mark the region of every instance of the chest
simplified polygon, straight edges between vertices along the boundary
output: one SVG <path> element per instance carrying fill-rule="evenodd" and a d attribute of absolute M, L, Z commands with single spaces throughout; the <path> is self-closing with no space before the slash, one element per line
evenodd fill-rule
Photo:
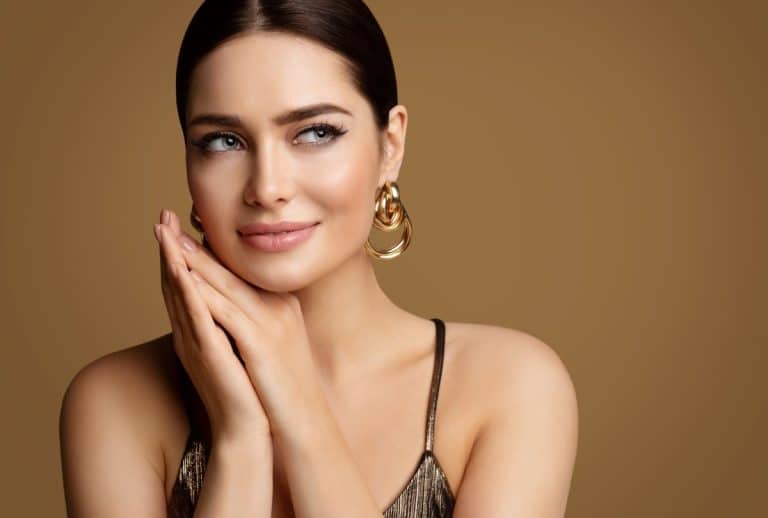
<path fill-rule="evenodd" d="M 447 518 L 451 516 L 455 502 L 455 494 L 436 456 L 431 451 L 425 451 L 407 479 L 406 483 L 398 490 L 395 497 L 387 499 L 386 503 L 380 502 L 378 508 L 382 510 L 383 518 Z M 287 484 L 283 481 L 274 489 L 272 505 L 272 518 L 283 518 L 295 516 Z"/>
<path fill-rule="evenodd" d="M 379 503 L 378 507 L 382 510 L 384 518 L 446 518 L 451 517 L 455 500 L 455 492 L 433 450 L 424 450 L 405 481 L 391 499 Z M 202 489 L 208 455 L 207 448 L 202 440 L 191 437 L 184 455 L 178 477 L 171 490 L 168 500 L 167 515 L 172 518 L 192 518 L 197 501 Z M 274 464 L 271 513 L 272 517 L 295 517 L 294 505 L 287 481 L 279 464 Z M 344 498 L 343 493 L 336 488 L 339 498 Z"/>
<path fill-rule="evenodd" d="M 326 394 L 327 401 L 362 478 L 386 518 L 449 516 L 455 490 L 459 487 L 472 445 L 485 415 L 481 405 L 462 386 L 462 377 L 455 372 L 451 361 L 432 362 L 428 360 L 409 369 L 398 369 L 398 375 L 382 379 L 367 379 L 357 387 L 348 386 Z M 179 502 L 196 489 L 177 467 L 181 464 L 196 465 L 198 473 L 205 470 L 203 456 L 194 457 L 188 441 L 188 447 L 180 449 L 175 460 L 169 460 L 166 488 L 170 503 L 174 498 Z M 294 516 L 291 494 L 279 453 L 274 458 L 272 518 Z M 189 488 L 179 492 L 179 486 Z M 435 371 L 445 375 L 436 377 Z"/>
<path fill-rule="evenodd" d="M 329 404 L 354 460 L 380 509 L 386 511 L 385 518 L 405 516 L 444 516 L 453 499 L 453 491 L 458 488 L 474 435 L 469 412 L 454 403 L 450 388 L 443 387 L 435 408 L 432 453 L 425 456 L 426 438 L 430 391 L 428 387 L 405 383 L 393 390 L 362 393 L 350 390 L 345 393 L 358 395 L 339 398 L 329 398 Z M 175 500 L 178 507 L 192 504 L 200 490 L 198 482 L 203 479 L 206 465 L 207 448 L 203 442 L 188 435 L 186 443 L 178 455 L 178 461 L 169 461 L 166 492 L 169 502 Z M 292 501 L 284 466 L 278 454 L 274 456 L 272 518 L 285 518 L 294 516 Z M 439 515 L 424 515 L 425 509 L 443 509 Z M 174 516 L 188 516 L 179 510 Z M 422 508 L 421 512 L 415 515 L 413 510 Z M 427 506 L 426 501 L 434 502 Z"/>

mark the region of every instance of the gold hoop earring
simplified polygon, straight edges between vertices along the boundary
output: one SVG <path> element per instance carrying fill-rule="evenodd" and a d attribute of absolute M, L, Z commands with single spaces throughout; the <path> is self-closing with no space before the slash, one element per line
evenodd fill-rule
<path fill-rule="evenodd" d="M 201 234 L 203 247 L 210 250 L 210 246 L 206 238 L 202 222 L 197 213 L 193 203 L 190 213 L 190 222 L 193 227 Z"/>
<path fill-rule="evenodd" d="M 399 256 L 406 250 L 410 243 L 413 230 L 412 222 L 400 198 L 398 185 L 393 181 L 386 181 L 384 185 L 377 196 L 374 207 L 374 216 L 373 223 L 375 227 L 386 232 L 393 232 L 403 224 L 404 228 L 400 241 L 392 247 L 384 250 L 379 250 L 373 247 L 369 237 L 365 244 L 366 251 L 375 258 L 385 260 L 391 259 Z"/>

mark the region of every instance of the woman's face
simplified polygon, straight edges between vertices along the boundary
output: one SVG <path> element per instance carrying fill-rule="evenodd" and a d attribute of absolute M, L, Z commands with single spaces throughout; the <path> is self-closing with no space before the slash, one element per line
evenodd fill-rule
<path fill-rule="evenodd" d="M 204 227 L 206 238 L 221 263 L 248 282 L 269 291 L 283 292 L 301 289 L 359 254 L 366 255 L 363 246 L 370 232 L 377 187 L 397 177 L 400 160 L 391 163 L 391 140 L 375 126 L 374 115 L 367 101 L 356 91 L 340 56 L 316 43 L 292 35 L 264 32 L 235 37 L 213 50 L 195 68 L 188 93 L 186 157 L 188 182 L 194 205 Z M 237 229 L 245 225 L 283 221 L 318 223 L 303 242 L 283 251 L 267 250 L 250 245 Z M 334 105 L 340 109 L 296 117 L 287 116 L 291 111 L 322 103 Z"/>

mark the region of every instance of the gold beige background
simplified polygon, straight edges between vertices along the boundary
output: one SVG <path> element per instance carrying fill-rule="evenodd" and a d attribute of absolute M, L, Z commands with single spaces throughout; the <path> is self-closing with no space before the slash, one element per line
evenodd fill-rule
<path fill-rule="evenodd" d="M 369 4 L 387 33 L 398 72 L 401 100 L 409 109 L 408 145 L 399 183 L 415 229 L 413 245 L 398 261 L 377 265 L 381 281 L 396 302 L 421 315 L 507 326 L 530 332 L 550 344 L 567 364 L 577 390 L 580 414 L 579 448 L 567 517 L 755 517 L 768 515 L 765 493 L 768 482 L 768 384 L 765 373 L 767 258 L 768 11 L 766 2 L 611 2 L 373 1 Z M 0 139 L 0 219 L 2 295 L 2 516 L 65 516 L 57 430 L 61 398 L 69 380 L 88 361 L 170 331 L 159 286 L 158 251 L 151 229 L 163 205 L 187 216 L 190 202 L 174 101 L 175 60 L 183 31 L 199 2 L 187 0 L 111 2 L 4 2 L 0 4 L 2 69 Z"/>

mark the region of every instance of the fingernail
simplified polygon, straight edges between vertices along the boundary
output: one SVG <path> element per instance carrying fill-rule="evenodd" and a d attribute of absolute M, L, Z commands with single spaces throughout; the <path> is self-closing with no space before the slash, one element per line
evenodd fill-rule
<path fill-rule="evenodd" d="M 182 235 L 180 238 L 182 246 L 188 251 L 192 252 L 196 251 L 197 247 L 197 245 L 192 239 L 185 235 Z"/>
<path fill-rule="evenodd" d="M 154 227 L 154 231 L 156 238 L 159 242 L 162 242 L 162 238 L 160 230 L 160 224 L 155 224 Z"/>
<path fill-rule="evenodd" d="M 170 215 L 168 210 L 164 209 L 162 211 L 162 221 L 164 224 L 168 224 L 170 221 Z"/>
<path fill-rule="evenodd" d="M 190 274 L 196 281 L 201 282 L 203 281 L 203 279 L 196 271 L 192 270 L 191 272 L 190 270 Z"/>

